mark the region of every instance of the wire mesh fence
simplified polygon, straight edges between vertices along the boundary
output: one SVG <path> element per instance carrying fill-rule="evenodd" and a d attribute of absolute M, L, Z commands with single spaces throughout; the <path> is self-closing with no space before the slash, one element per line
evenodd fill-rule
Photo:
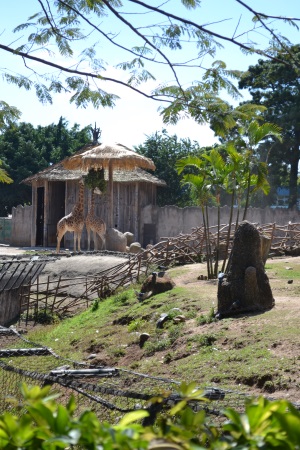
<path fill-rule="evenodd" d="M 17 414 L 22 414 L 22 409 L 16 408 L 16 403 L 10 403 L 10 399 L 14 398 L 21 402 L 20 384 L 25 383 L 29 386 L 37 385 L 41 387 L 47 385 L 51 385 L 51 392 L 59 393 L 59 402 L 65 405 L 73 394 L 77 407 L 76 416 L 87 410 L 94 411 L 99 419 L 115 423 L 127 412 L 139 409 L 148 409 L 151 414 L 150 399 L 159 396 L 163 399 L 159 406 L 159 410 L 172 406 L 182 399 L 179 393 L 180 381 L 152 376 L 120 368 L 90 365 L 84 362 L 76 362 L 58 355 L 49 348 L 30 341 L 11 328 L 0 327 L 0 415 L 5 411 L 12 411 Z M 252 395 L 234 391 L 199 385 L 199 388 L 203 390 L 203 394 L 207 401 L 191 403 L 192 409 L 197 410 L 204 409 L 216 424 L 224 420 L 223 409 L 231 406 L 242 413 L 246 399 Z M 296 408 L 300 409 L 300 404 L 295 404 Z"/>

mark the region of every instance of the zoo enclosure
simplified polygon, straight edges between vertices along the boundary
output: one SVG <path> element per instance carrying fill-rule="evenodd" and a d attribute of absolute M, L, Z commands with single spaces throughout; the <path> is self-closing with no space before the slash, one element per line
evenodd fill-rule
<path fill-rule="evenodd" d="M 40 314 L 49 313 L 64 316 L 74 313 L 77 309 L 89 306 L 96 298 L 103 299 L 115 293 L 118 289 L 129 286 L 133 283 L 138 282 L 141 276 L 160 268 L 167 268 L 177 265 L 200 262 L 206 251 L 205 247 L 204 228 L 200 227 L 193 230 L 191 234 L 168 238 L 162 238 L 161 242 L 148 248 L 140 253 L 129 257 L 127 261 L 113 268 L 103 271 L 92 277 L 79 277 L 70 279 L 61 277 L 52 280 L 48 277 L 47 281 L 41 283 L 39 277 L 22 286 L 20 297 L 20 310 L 26 323 L 31 319 L 37 320 Z M 260 234 L 271 240 L 270 254 L 275 255 L 294 254 L 300 254 L 300 224 L 288 224 L 284 226 L 272 224 L 257 227 Z M 216 248 L 217 238 L 217 232 L 216 227 L 210 227 L 209 236 L 212 249 Z M 220 247 L 224 246 L 228 231 L 228 225 L 222 225 L 220 233 Z M 232 224 L 229 252 L 232 245 L 234 234 L 234 227 Z"/>

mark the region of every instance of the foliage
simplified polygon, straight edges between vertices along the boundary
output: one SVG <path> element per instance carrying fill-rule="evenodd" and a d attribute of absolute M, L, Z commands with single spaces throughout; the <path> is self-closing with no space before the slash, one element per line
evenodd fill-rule
<path fill-rule="evenodd" d="M 141 330 L 146 323 L 146 321 L 142 319 L 138 318 L 129 323 L 128 328 L 128 332 L 138 331 Z"/>
<path fill-rule="evenodd" d="M 0 132 L 2 132 L 10 125 L 20 118 L 21 114 L 19 110 L 15 107 L 9 105 L 5 102 L 0 100 Z"/>
<path fill-rule="evenodd" d="M 224 90 L 235 97 L 239 96 L 237 88 L 231 80 L 240 74 L 235 70 L 228 70 L 225 63 L 215 56 L 223 41 L 239 47 L 246 53 L 262 55 L 270 59 L 274 58 L 274 44 L 263 50 L 251 36 L 258 36 L 253 22 L 258 23 L 270 40 L 275 40 L 278 46 L 285 48 L 286 39 L 274 31 L 273 21 L 296 26 L 297 20 L 260 13 L 241 1 L 237 0 L 238 6 L 253 17 L 253 21 L 249 20 L 248 29 L 241 33 L 233 33 L 238 24 L 231 24 L 223 34 L 204 24 L 206 19 L 199 11 L 202 3 L 198 0 L 182 0 L 183 13 L 176 13 L 171 6 L 167 8 L 133 0 L 129 2 L 101 0 L 75 0 L 69 1 L 39 0 L 39 10 L 13 30 L 16 36 L 10 45 L 0 44 L 0 49 L 25 62 L 23 71 L 17 74 L 9 68 L 2 73 L 4 80 L 26 90 L 33 89 L 42 103 L 51 103 L 53 94 L 69 93 L 71 103 L 84 108 L 89 104 L 95 107 L 113 107 L 118 97 L 115 93 L 106 91 L 106 81 L 125 87 L 144 96 L 161 102 L 164 123 L 175 123 L 181 117 L 189 113 L 198 123 L 210 122 L 216 133 L 221 134 L 236 123 L 230 105 L 220 98 L 220 92 Z M 165 78 L 173 82 L 159 84 L 149 93 L 145 83 L 149 80 L 161 79 L 161 68 L 168 72 Z M 112 77 L 107 71 L 113 66 L 124 72 L 116 75 Z M 103 62 L 101 52 L 104 47 L 108 48 L 109 60 Z M 191 74 L 187 89 L 184 78 L 186 70 Z M 114 56 L 116 47 L 121 54 L 117 65 Z M 249 43 L 244 42 L 245 33 L 249 38 Z M 132 15 L 132 3 L 135 9 Z"/>
<path fill-rule="evenodd" d="M 32 449 L 40 448 L 52 450 L 60 448 L 78 448 L 112 450 L 170 448 L 168 449 L 194 449 L 228 450 L 233 448 L 256 449 L 261 448 L 290 450 L 299 448 L 300 436 L 300 413 L 287 401 L 271 401 L 261 398 L 257 401 L 247 400 L 244 413 L 240 413 L 230 407 L 223 412 L 228 420 L 218 429 L 209 422 L 204 411 L 194 412 L 189 406 L 190 402 L 204 404 L 203 393 L 198 390 L 195 383 L 186 384 L 182 383 L 178 392 L 180 400 L 156 419 L 155 426 L 150 423 L 154 418 L 145 410 L 134 411 L 125 415 L 116 426 L 105 422 L 101 423 L 92 411 L 86 411 L 76 418 L 75 413 L 76 406 L 72 396 L 66 406 L 59 404 L 55 395 L 50 395 L 50 386 L 29 388 L 23 384 L 21 388 L 25 410 L 19 418 L 10 412 L 4 413 L 0 418 L 0 446 L 4 449 Z M 152 405 L 164 403 L 164 394 L 152 399 Z"/>
<path fill-rule="evenodd" d="M 291 209 L 296 204 L 297 196 L 298 167 L 300 159 L 299 151 L 300 139 L 300 102 L 299 77 L 300 45 L 290 46 L 286 45 L 285 49 L 280 49 L 275 52 L 276 59 L 271 61 L 260 59 L 255 66 L 250 66 L 246 72 L 242 76 L 239 85 L 240 88 L 249 89 L 252 98 L 252 102 L 258 104 L 265 106 L 266 110 L 263 114 L 265 120 L 273 123 L 282 128 L 282 141 L 272 142 L 268 141 L 259 147 L 260 156 L 268 163 L 271 178 L 274 189 L 281 185 L 289 184 L 290 191 L 289 206 Z M 293 64 L 292 68 L 290 65 L 291 61 Z"/>
<path fill-rule="evenodd" d="M 9 184 L 13 182 L 14 181 L 10 178 L 5 170 L 1 168 L 2 164 L 2 162 L 0 159 L 0 183 L 4 183 Z"/>
<path fill-rule="evenodd" d="M 256 156 L 257 148 L 260 142 L 270 137 L 281 139 L 280 129 L 276 125 L 269 123 L 259 124 L 257 119 L 253 119 L 253 111 L 243 111 L 243 115 L 240 114 L 242 110 L 238 108 L 239 124 L 236 131 L 237 137 L 220 146 L 216 146 L 208 150 L 204 149 L 198 155 L 192 154 L 177 161 L 175 166 L 178 172 L 182 177 L 182 184 L 190 186 L 196 196 L 201 209 L 204 228 L 205 248 L 208 278 L 217 278 L 220 248 L 220 211 L 222 191 L 231 194 L 231 208 L 224 260 L 223 261 L 222 272 L 224 271 L 228 252 L 234 203 L 238 204 L 236 227 L 238 226 L 242 195 L 246 198 L 243 219 L 245 221 L 251 195 L 260 189 L 266 194 L 269 190 L 269 185 L 267 179 L 267 165 Z M 218 210 L 217 231 L 217 237 L 215 248 L 211 247 L 209 236 L 209 220 L 208 205 L 211 200 L 217 205 Z"/>
<path fill-rule="evenodd" d="M 195 142 L 191 143 L 190 139 L 184 139 L 178 140 L 177 135 L 169 136 L 166 130 L 162 130 L 161 134 L 157 132 L 147 138 L 143 145 L 136 147 L 136 152 L 153 160 L 156 167 L 155 174 L 159 179 L 166 181 L 167 187 L 158 187 L 157 192 L 157 202 L 158 206 L 175 205 L 182 207 L 193 204 L 190 191 L 186 186 L 182 186 L 180 182 L 180 178 L 176 170 L 175 165 L 177 159 L 186 157 L 187 155 L 199 152 L 199 144 Z"/>
<path fill-rule="evenodd" d="M 207 315 L 205 315 L 201 314 L 197 319 L 197 324 L 200 325 L 208 324 L 216 321 L 214 308 L 212 307 Z"/>
<path fill-rule="evenodd" d="M 93 189 L 98 188 L 103 193 L 106 191 L 107 183 L 104 178 L 104 169 L 90 169 L 87 175 L 84 176 L 84 183 L 89 189 Z"/>
<path fill-rule="evenodd" d="M 28 312 L 24 312 L 21 316 L 22 319 L 26 321 L 32 321 L 35 323 L 46 325 L 57 323 L 61 320 L 58 314 L 45 307 L 45 308 L 41 309 L 37 311 L 32 310 Z"/>
<path fill-rule="evenodd" d="M 94 312 L 98 310 L 99 308 L 99 299 L 98 299 L 94 300 L 94 301 L 91 306 L 91 311 Z"/>
<path fill-rule="evenodd" d="M 65 157 L 69 155 L 90 141 L 90 132 L 89 127 L 80 129 L 78 124 L 74 124 L 70 130 L 68 127 L 68 123 L 65 119 L 61 117 L 57 124 L 53 124 L 43 127 L 42 126 L 34 127 L 29 123 L 10 124 L 0 136 L 0 159 L 2 160 L 3 168 L 13 181 L 9 186 L 0 186 L 0 216 L 7 216 L 11 211 L 12 207 L 22 204 L 31 204 L 31 188 L 22 183 L 23 180 L 53 164 L 58 162 Z"/>

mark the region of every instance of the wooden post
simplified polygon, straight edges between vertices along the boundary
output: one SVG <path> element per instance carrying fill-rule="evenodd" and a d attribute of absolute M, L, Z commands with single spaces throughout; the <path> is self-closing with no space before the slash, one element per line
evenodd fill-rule
<path fill-rule="evenodd" d="M 109 162 L 109 170 L 108 168 L 109 174 L 109 183 L 110 205 L 109 204 L 110 212 L 109 227 L 114 228 L 113 217 L 114 217 L 113 210 L 113 199 L 114 195 L 113 188 L 113 175 L 112 164 L 113 163 Z"/>
<path fill-rule="evenodd" d="M 138 212 L 139 208 L 139 184 L 137 181 L 135 184 L 135 192 L 134 211 L 134 234 L 135 240 L 138 240 L 139 238 L 138 226 L 139 220 L 139 216 Z"/>
<path fill-rule="evenodd" d="M 31 247 L 34 247 L 36 244 L 36 229 L 37 209 L 37 183 L 35 180 L 32 184 L 32 206 L 31 225 Z"/>
<path fill-rule="evenodd" d="M 44 247 L 48 246 L 48 236 L 49 208 L 49 184 L 48 180 L 45 180 L 44 183 L 44 209 L 43 236 L 43 245 Z"/>

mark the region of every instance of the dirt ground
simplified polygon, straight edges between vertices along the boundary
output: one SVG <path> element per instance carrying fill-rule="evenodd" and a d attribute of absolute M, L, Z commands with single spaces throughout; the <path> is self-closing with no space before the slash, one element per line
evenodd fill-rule
<path fill-rule="evenodd" d="M 29 257 L 37 255 L 41 258 L 43 258 L 42 252 L 46 254 L 47 251 L 51 252 L 51 256 L 46 256 L 49 260 L 42 273 L 41 278 L 49 276 L 52 279 L 56 278 L 62 275 L 66 278 L 72 278 L 77 276 L 94 275 L 105 270 L 121 264 L 127 260 L 126 256 L 120 256 L 116 254 L 102 253 L 83 253 L 79 255 L 75 255 L 64 253 L 56 254 L 54 249 L 47 249 L 38 247 L 34 248 L 30 247 L 14 247 L 0 245 L 0 258 L 9 256 L 14 257 L 19 257 L 23 255 Z"/>

